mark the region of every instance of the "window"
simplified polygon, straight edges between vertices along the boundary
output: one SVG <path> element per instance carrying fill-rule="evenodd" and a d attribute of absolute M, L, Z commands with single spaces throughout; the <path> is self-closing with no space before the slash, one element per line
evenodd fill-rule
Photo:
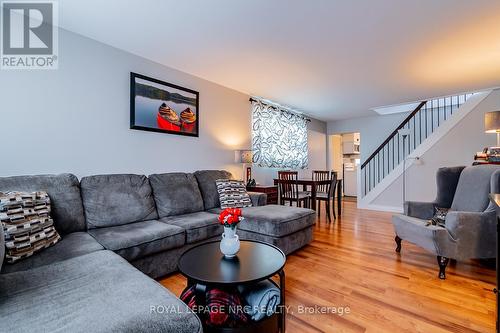
<path fill-rule="evenodd" d="M 290 111 L 258 101 L 252 100 L 252 140 L 253 162 L 259 166 L 264 167 L 297 169 L 306 169 L 308 164 L 307 119 Z"/>

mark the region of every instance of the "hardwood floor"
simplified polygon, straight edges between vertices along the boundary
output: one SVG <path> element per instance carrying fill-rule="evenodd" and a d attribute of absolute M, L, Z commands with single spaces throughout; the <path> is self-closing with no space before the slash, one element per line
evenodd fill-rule
<path fill-rule="evenodd" d="M 482 267 L 475 261 L 452 263 L 447 267 L 447 279 L 443 281 L 437 278 L 438 270 L 436 257 L 404 240 L 400 256 L 394 252 L 395 245 L 390 213 L 358 210 L 354 202 L 343 202 L 342 218 L 329 225 L 323 215 L 315 227 L 315 240 L 309 245 L 289 256 L 286 265 L 286 301 L 292 312 L 287 315 L 287 332 L 495 332 L 495 296 L 491 291 L 494 286 L 495 269 Z M 185 285 L 185 279 L 178 273 L 159 281 L 178 296 Z M 328 313 L 298 313 L 302 306 L 330 306 Z M 348 307 L 351 312 L 341 315 L 331 313 L 331 307 Z"/>

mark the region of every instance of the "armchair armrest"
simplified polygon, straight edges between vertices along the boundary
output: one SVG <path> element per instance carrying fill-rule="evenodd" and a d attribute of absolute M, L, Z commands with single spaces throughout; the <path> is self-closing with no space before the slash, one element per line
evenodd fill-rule
<path fill-rule="evenodd" d="M 497 237 L 496 226 L 496 215 L 494 211 L 478 212 L 470 212 L 452 211 L 447 214 L 445 225 L 452 243 L 448 242 L 448 248 L 454 249 L 453 253 L 449 256 L 457 259 L 466 258 L 492 258 L 496 257 L 496 241 Z"/>
<path fill-rule="evenodd" d="M 432 202 L 425 202 L 409 201 L 404 202 L 404 213 L 405 215 L 422 219 L 430 219 L 434 216 L 436 203 Z"/>
<path fill-rule="evenodd" d="M 452 211 L 447 214 L 445 222 L 446 228 L 454 239 L 462 238 L 475 237 L 484 241 L 488 238 L 496 239 L 496 215 L 494 211 L 480 212 L 474 212 Z"/>
<path fill-rule="evenodd" d="M 267 204 L 267 194 L 263 193 L 255 192 L 247 192 L 249 195 L 252 202 L 252 206 L 263 206 Z"/>

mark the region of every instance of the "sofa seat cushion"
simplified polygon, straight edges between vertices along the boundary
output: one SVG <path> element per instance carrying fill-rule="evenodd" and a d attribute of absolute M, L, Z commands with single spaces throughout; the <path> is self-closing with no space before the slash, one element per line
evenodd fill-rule
<path fill-rule="evenodd" d="M 160 218 L 177 215 L 198 212 L 204 210 L 203 201 L 197 181 L 193 174 L 185 173 L 167 173 L 163 174 L 155 174 L 148 176 L 153 190 L 154 198 L 158 212 Z"/>
<path fill-rule="evenodd" d="M 2 273 L 7 273 L 28 270 L 38 267 L 69 259 L 104 249 L 92 236 L 85 232 L 77 232 L 66 235 L 63 235 L 61 240 L 57 244 L 31 256 L 13 264 L 4 264 L 2 267 Z"/>
<path fill-rule="evenodd" d="M 222 234 L 223 230 L 223 226 L 217 220 L 218 215 L 207 212 L 199 212 L 195 213 L 167 217 L 159 220 L 165 223 L 180 227 L 184 229 L 186 233 L 186 243 L 190 244 L 196 242 L 204 240 Z"/>
<path fill-rule="evenodd" d="M 105 249 L 113 251 L 130 261 L 152 254 L 163 251 L 179 247 L 185 244 L 185 230 L 176 226 L 163 223 L 156 220 L 137 222 L 124 225 L 104 228 L 91 229 L 89 232 Z"/>
<path fill-rule="evenodd" d="M 264 234 L 275 237 L 282 237 L 311 226 L 315 224 L 315 211 L 310 209 L 278 205 L 267 205 L 263 206 L 242 208 L 242 216 L 246 219 L 238 224 L 238 229 L 256 233 Z M 218 213 L 221 209 L 213 209 L 209 211 L 213 213 Z"/>
<path fill-rule="evenodd" d="M 0 331 L 13 333 L 41 331 L 48 332 L 173 332 L 182 333 L 201 332 L 200 320 L 174 295 L 155 281 L 146 276 L 113 252 L 107 251 L 98 251 L 90 254 L 27 271 L 0 275 Z"/>
<path fill-rule="evenodd" d="M 87 222 L 89 229 L 95 228 L 115 226 L 130 223 L 157 219 L 158 217 L 149 180 L 144 175 L 122 174 L 116 174 L 112 175 L 101 175 L 85 177 L 81 181 L 81 187 L 83 203 Z"/>

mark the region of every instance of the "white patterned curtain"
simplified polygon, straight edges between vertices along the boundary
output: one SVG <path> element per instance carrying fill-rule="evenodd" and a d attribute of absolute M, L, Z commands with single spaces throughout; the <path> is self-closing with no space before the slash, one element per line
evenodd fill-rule
<path fill-rule="evenodd" d="M 303 117 L 281 108 L 258 101 L 252 100 L 252 140 L 253 162 L 259 166 L 264 167 L 298 169 L 306 169 L 308 164 L 307 120 Z"/>

